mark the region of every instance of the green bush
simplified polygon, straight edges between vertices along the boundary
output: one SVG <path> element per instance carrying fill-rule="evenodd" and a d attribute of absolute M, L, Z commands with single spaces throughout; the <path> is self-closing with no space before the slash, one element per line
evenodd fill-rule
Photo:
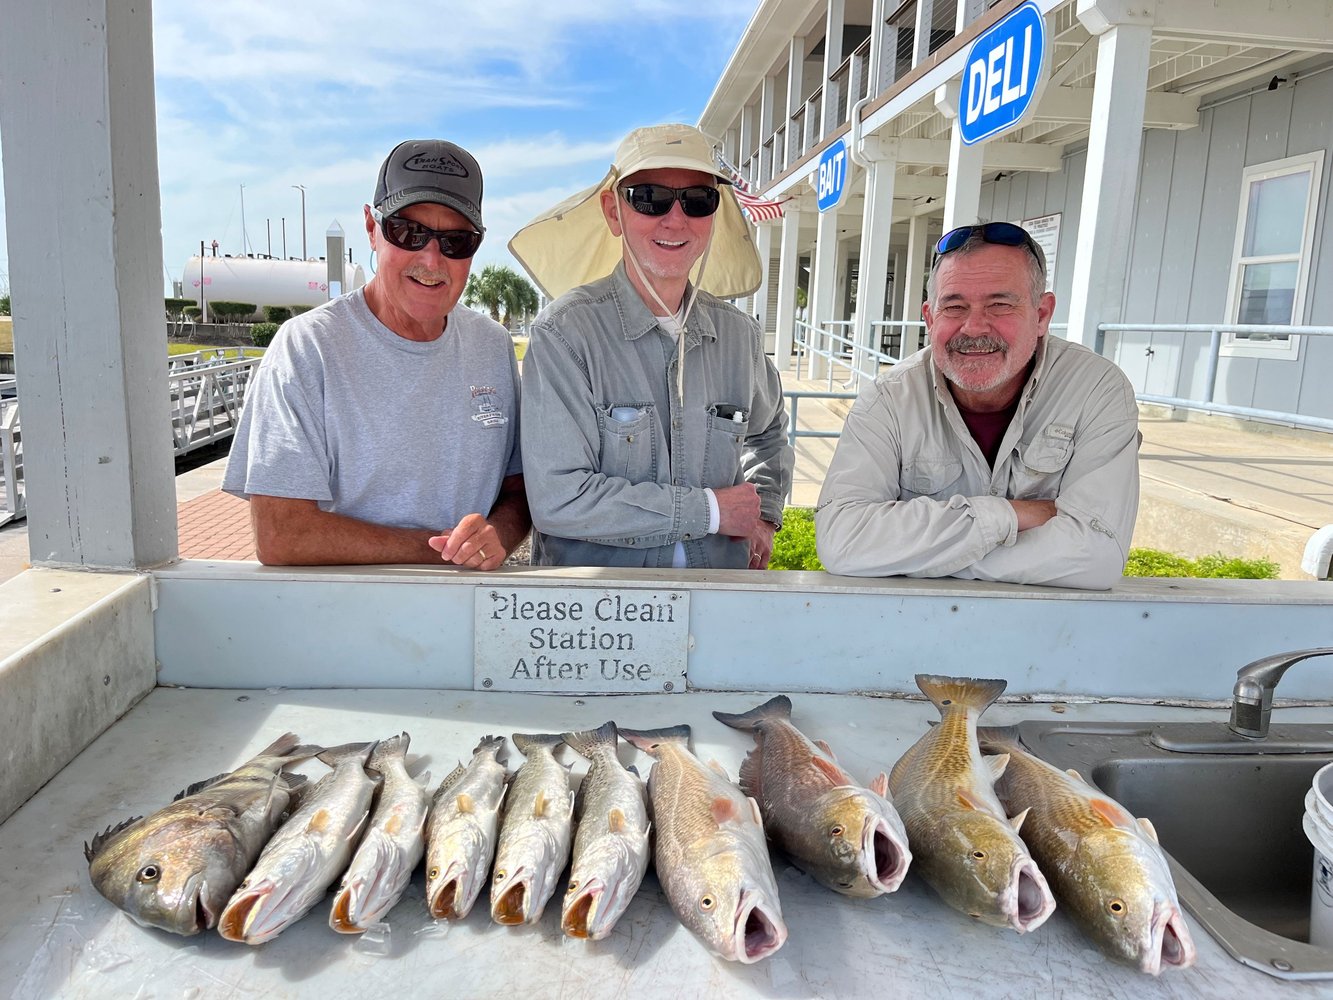
<path fill-rule="evenodd" d="M 11 296 L 6 294 L 0 297 L 0 316 L 7 316 L 11 314 Z"/>
<path fill-rule="evenodd" d="M 1124 575 L 1131 577 L 1225 578 L 1232 579 L 1277 579 L 1278 563 L 1263 558 L 1254 560 L 1224 556 L 1218 553 L 1193 559 L 1147 548 L 1131 548 Z"/>
<path fill-rule="evenodd" d="M 252 341 L 256 347 L 268 347 L 280 326 L 278 322 L 262 322 L 251 325 L 250 332 Z"/>
<path fill-rule="evenodd" d="M 196 300 L 192 298 L 167 297 L 164 299 L 166 312 L 173 314 L 177 314 L 182 313 L 185 308 L 189 306 L 197 306 Z"/>
<path fill-rule="evenodd" d="M 309 311 L 313 307 L 308 305 L 291 305 L 287 307 L 290 311 L 290 316 L 296 316 Z"/>
<path fill-rule="evenodd" d="M 240 322 L 254 315 L 257 309 L 257 304 L 249 303 L 218 300 L 209 302 L 208 307 L 214 318 L 223 322 Z"/>
<path fill-rule="evenodd" d="M 291 318 L 293 314 L 290 307 L 267 305 L 263 307 L 263 314 L 268 322 L 276 324 L 280 324 Z"/>
<path fill-rule="evenodd" d="M 202 308 L 197 305 L 187 305 L 182 310 L 182 315 L 197 322 L 201 320 L 202 314 Z"/>
<path fill-rule="evenodd" d="M 784 511 L 783 526 L 775 537 L 772 555 L 769 569 L 819 571 L 824 569 L 816 554 L 815 531 L 812 508 L 789 507 Z"/>

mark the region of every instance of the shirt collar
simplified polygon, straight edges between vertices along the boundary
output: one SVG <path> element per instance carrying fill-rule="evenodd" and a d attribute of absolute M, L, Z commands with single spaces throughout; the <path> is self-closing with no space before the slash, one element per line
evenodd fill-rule
<path fill-rule="evenodd" d="M 636 340 L 655 330 L 666 331 L 659 320 L 647 306 L 628 278 L 625 263 L 622 259 L 611 274 L 612 291 L 620 313 L 626 341 Z M 716 341 L 717 333 L 711 315 L 697 301 L 686 320 L 685 342 L 687 347 L 695 346 L 705 337 Z M 687 300 L 691 292 L 692 286 L 687 286 L 685 295 Z"/>

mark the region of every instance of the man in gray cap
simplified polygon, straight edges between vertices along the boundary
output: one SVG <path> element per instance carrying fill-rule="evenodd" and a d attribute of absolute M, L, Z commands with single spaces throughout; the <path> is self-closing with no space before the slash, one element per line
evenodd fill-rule
<path fill-rule="evenodd" d="M 255 376 L 233 443 L 222 489 L 249 500 L 259 561 L 269 565 L 306 565 L 443 562 L 477 570 L 495 570 L 524 538 L 530 526 L 520 461 L 517 366 L 511 338 L 502 326 L 458 304 L 482 236 L 482 175 L 474 157 L 450 141 L 413 139 L 396 146 L 381 168 L 373 204 L 364 207 L 365 228 L 379 265 L 368 284 L 282 324 Z"/>

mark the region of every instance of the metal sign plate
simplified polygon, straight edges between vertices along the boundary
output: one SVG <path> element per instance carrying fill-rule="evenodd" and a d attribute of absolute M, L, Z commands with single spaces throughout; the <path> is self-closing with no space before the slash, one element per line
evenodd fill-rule
<path fill-rule="evenodd" d="M 840 138 L 831 144 L 821 153 L 817 170 L 817 206 L 820 213 L 834 209 L 840 205 L 846 192 L 850 158 L 844 140 Z"/>
<path fill-rule="evenodd" d="M 487 588 L 476 588 L 474 603 L 474 689 L 574 694 L 579 693 L 618 694 L 684 692 L 689 642 L 689 592 L 578 588 Z"/>
<path fill-rule="evenodd" d="M 973 145 L 998 135 L 1018 125 L 1037 97 L 1046 48 L 1045 23 L 1038 7 L 1029 0 L 999 21 L 974 41 L 968 52 L 963 73 L 958 123 L 961 140 L 966 145 Z"/>

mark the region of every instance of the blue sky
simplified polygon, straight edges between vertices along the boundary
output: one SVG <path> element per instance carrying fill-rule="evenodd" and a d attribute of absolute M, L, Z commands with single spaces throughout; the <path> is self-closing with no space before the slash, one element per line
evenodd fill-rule
<path fill-rule="evenodd" d="M 485 179 L 484 213 L 489 234 L 473 265 L 513 263 L 504 246 L 515 231 L 535 215 L 603 176 L 619 140 L 633 127 L 668 121 L 697 121 L 758 0 L 489 0 L 467 4 L 348 0 L 324 0 L 320 4 L 243 0 L 208 5 L 189 0 L 155 0 L 153 20 L 165 290 L 202 241 L 219 240 L 220 252 L 241 253 L 241 188 L 244 184 L 245 226 L 252 252 L 269 252 L 268 219 L 274 255 L 281 255 L 281 221 L 285 216 L 287 254 L 301 253 L 301 195 L 292 185 L 305 185 L 309 255 L 321 255 L 324 232 L 335 219 L 345 228 L 355 261 L 366 266 L 368 253 L 360 209 L 371 198 L 380 162 L 404 138 L 443 137 L 459 143 L 478 157 Z M 8 290 L 9 252 L 0 241 L 0 292 Z"/>

